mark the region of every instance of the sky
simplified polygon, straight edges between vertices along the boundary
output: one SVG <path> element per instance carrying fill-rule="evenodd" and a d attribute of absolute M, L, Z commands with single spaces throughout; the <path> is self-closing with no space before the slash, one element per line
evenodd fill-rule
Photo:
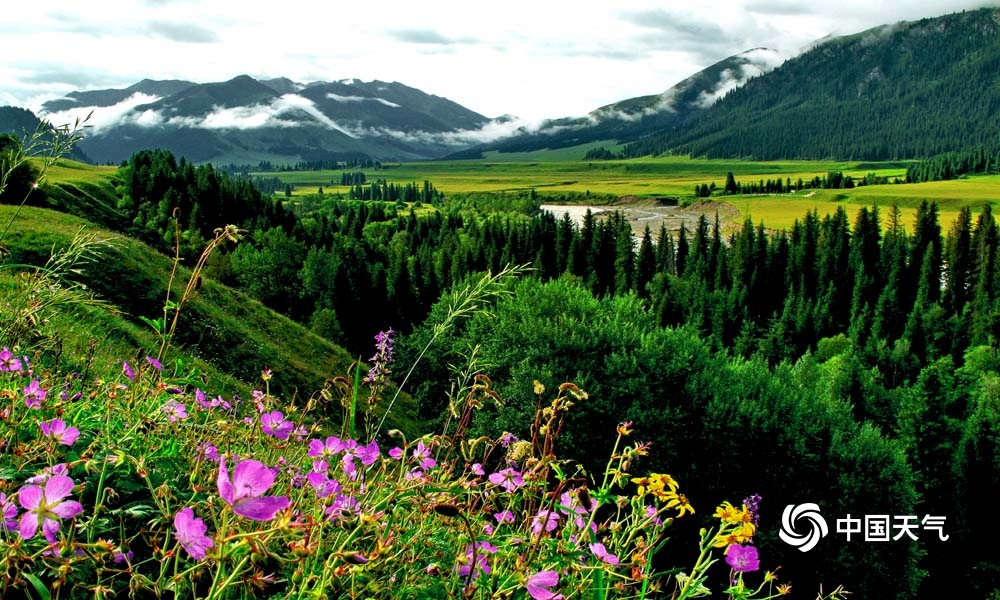
<path fill-rule="evenodd" d="M 941 0 L 874 1 L 870 0 L 625 0 L 510 0 L 319 2 L 303 0 L 100 0 L 36 0 L 6 3 L 0 31 L 0 103 L 38 110 L 41 103 L 72 91 L 126 87 L 143 79 L 182 79 L 199 83 L 223 81 L 244 73 L 260 79 L 286 77 L 299 82 L 350 79 L 396 81 L 451 100 L 490 118 L 509 114 L 528 121 L 583 115 L 601 106 L 632 97 L 657 94 L 718 60 L 757 47 L 768 47 L 790 57 L 827 35 L 846 35 L 883 24 L 936 16 L 984 6 L 997 6 L 999 1 Z"/>

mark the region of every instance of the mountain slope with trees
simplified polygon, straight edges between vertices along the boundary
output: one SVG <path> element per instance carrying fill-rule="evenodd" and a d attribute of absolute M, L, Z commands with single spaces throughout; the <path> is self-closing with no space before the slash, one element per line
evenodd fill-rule
<path fill-rule="evenodd" d="M 978 146 L 995 147 L 1000 123 L 1000 20 L 996 9 L 981 9 L 929 19 L 886 25 L 853 35 L 827 40 L 776 69 L 734 90 L 688 127 L 652 135 L 625 148 L 626 157 L 681 151 L 705 157 L 788 158 L 825 158 L 879 160 L 928 157 Z"/>

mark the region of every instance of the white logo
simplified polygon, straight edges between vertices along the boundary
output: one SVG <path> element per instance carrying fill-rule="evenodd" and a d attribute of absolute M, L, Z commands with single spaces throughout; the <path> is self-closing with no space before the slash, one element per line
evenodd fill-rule
<path fill-rule="evenodd" d="M 814 548 L 818 543 L 820 539 L 828 534 L 828 525 L 820 513 L 818 505 L 814 503 L 806 503 L 801 505 L 787 505 L 783 511 L 782 520 L 782 526 L 778 536 L 788 544 L 797 547 L 801 552 L 806 552 Z M 811 530 L 806 534 L 799 534 L 792 525 L 801 519 L 809 522 Z"/>

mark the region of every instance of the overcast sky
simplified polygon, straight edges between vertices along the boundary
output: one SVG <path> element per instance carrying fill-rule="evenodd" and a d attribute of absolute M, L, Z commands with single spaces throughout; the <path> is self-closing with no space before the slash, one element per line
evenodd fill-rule
<path fill-rule="evenodd" d="M 33 0 L 5 3 L 0 28 L 0 102 L 36 109 L 44 101 L 75 90 L 126 87 L 142 79 L 183 79 L 201 83 L 225 80 L 244 73 L 258 78 L 287 77 L 300 82 L 347 79 L 396 81 L 451 100 L 489 117 L 511 114 L 530 120 L 582 115 L 602 105 L 632 97 L 658 93 L 714 62 L 755 47 L 767 47 L 792 54 L 823 36 L 854 33 L 881 24 L 936 16 L 998 3 L 966 0 L 684 0 L 591 0 L 404 1 L 208 0 Z"/>

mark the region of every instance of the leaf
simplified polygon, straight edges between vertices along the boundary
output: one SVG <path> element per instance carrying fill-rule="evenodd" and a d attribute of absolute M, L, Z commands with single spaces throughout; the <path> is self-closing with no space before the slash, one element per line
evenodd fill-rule
<path fill-rule="evenodd" d="M 39 596 L 44 600 L 51 600 L 51 594 L 45 585 L 34 575 L 30 573 L 22 573 L 23 577 L 28 580 L 35 589 Z"/>

